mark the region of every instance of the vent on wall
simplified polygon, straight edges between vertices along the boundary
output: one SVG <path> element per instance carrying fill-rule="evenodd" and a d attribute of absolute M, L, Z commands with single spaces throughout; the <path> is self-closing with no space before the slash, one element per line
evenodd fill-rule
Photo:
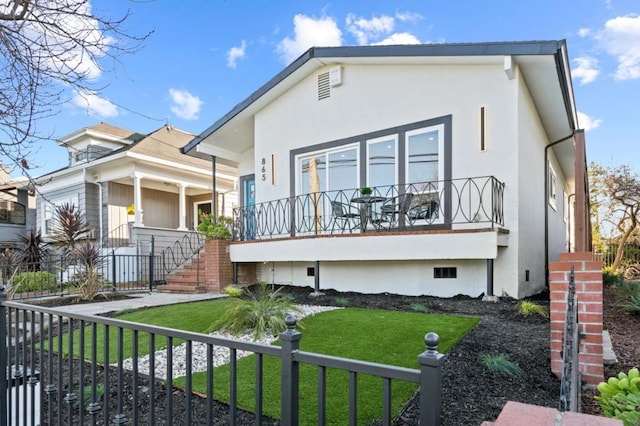
<path fill-rule="evenodd" d="M 318 75 L 318 100 L 322 100 L 330 97 L 331 93 L 330 84 L 330 76 L 328 72 Z"/>
<path fill-rule="evenodd" d="M 457 278 L 457 268 L 455 267 L 434 267 L 434 278 L 438 279 L 447 278 Z"/>

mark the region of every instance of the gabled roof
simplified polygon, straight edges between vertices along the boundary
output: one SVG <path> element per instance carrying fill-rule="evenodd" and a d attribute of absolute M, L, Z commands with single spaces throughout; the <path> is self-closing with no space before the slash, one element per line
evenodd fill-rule
<path fill-rule="evenodd" d="M 253 140 L 253 115 L 272 101 L 312 73 L 328 64 L 479 64 L 484 63 L 503 64 L 506 57 L 510 57 L 520 68 L 539 111 L 549 139 L 554 140 L 570 135 L 577 126 L 577 119 L 565 40 L 553 41 L 537 41 L 445 44 L 339 47 L 312 47 L 292 63 L 183 147 L 183 153 L 204 158 L 216 155 L 234 162 Z M 200 146 L 205 139 L 208 145 L 206 149 Z"/>
<path fill-rule="evenodd" d="M 144 135 L 130 130 L 114 126 L 108 123 L 100 122 L 98 124 L 80 129 L 73 132 L 58 139 L 58 143 L 61 145 L 67 145 L 78 139 L 88 135 L 89 136 L 93 136 L 116 140 L 126 144 L 132 143 L 139 140 L 144 137 Z"/>

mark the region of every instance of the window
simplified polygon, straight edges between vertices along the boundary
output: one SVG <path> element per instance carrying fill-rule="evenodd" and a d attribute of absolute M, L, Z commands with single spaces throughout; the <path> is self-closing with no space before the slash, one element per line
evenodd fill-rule
<path fill-rule="evenodd" d="M 434 267 L 434 278 L 437 279 L 453 279 L 457 278 L 457 268 L 455 267 Z"/>
<path fill-rule="evenodd" d="M 26 220 L 25 213 L 25 206 L 16 202 L 4 200 L 0 200 L 0 223 L 7 224 L 24 225 Z"/>
<path fill-rule="evenodd" d="M 50 202 L 45 202 L 43 205 L 43 211 L 42 228 L 44 231 L 44 236 L 48 235 L 54 225 L 53 222 L 55 214 L 55 210 L 56 206 L 60 206 L 66 203 L 76 206 L 76 208 L 79 208 L 79 198 L 78 194 L 74 194 L 65 198 L 61 198 L 53 200 Z"/>
<path fill-rule="evenodd" d="M 557 179 L 556 172 L 549 161 L 548 168 L 548 201 L 550 206 L 555 210 L 557 209 Z"/>
<path fill-rule="evenodd" d="M 392 135 L 367 141 L 367 173 L 368 179 L 367 186 L 372 187 L 378 187 L 394 185 L 398 183 L 397 172 L 397 135 Z"/>
<path fill-rule="evenodd" d="M 564 223 L 568 223 L 569 213 L 570 215 L 569 208 L 569 198 L 566 192 L 564 190 L 563 192 L 563 217 Z"/>
<path fill-rule="evenodd" d="M 434 127 L 419 129 L 407 132 L 406 137 L 406 183 L 429 182 L 433 182 L 443 180 L 443 168 L 441 167 L 443 138 L 441 137 L 442 131 L 442 126 L 434 126 Z"/>
<path fill-rule="evenodd" d="M 333 150 L 311 154 L 299 159 L 300 177 L 298 190 L 300 194 L 349 189 L 358 187 L 359 183 L 359 165 L 358 158 L 359 150 L 357 146 L 351 145 Z"/>

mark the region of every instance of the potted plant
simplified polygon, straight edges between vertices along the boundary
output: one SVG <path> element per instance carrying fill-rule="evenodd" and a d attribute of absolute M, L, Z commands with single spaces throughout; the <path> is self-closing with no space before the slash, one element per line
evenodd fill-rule
<path fill-rule="evenodd" d="M 367 197 L 371 195 L 373 191 L 370 187 L 364 187 L 360 189 L 360 192 L 362 196 Z"/>
<path fill-rule="evenodd" d="M 230 240 L 232 236 L 232 219 L 224 216 L 220 216 L 216 218 L 213 214 L 209 214 L 200 212 L 200 222 L 195 229 L 207 240 Z"/>

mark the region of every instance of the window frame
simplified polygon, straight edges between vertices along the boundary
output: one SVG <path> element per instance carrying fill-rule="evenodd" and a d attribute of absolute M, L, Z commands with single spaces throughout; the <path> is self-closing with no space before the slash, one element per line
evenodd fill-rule
<path fill-rule="evenodd" d="M 387 141 L 393 141 L 394 147 L 394 182 L 390 185 L 398 185 L 399 183 L 400 172 L 399 151 L 399 140 L 400 138 L 398 133 L 392 133 L 382 136 L 365 140 L 365 148 L 366 186 L 373 186 L 371 183 L 370 162 L 370 158 L 369 154 L 371 145 Z"/>
<path fill-rule="evenodd" d="M 555 170 L 553 166 L 549 160 L 548 165 L 548 189 L 547 187 L 548 195 L 548 203 L 554 211 L 557 211 L 557 175 Z"/>
<path fill-rule="evenodd" d="M 79 209 L 81 208 L 80 203 L 80 197 L 79 193 L 75 193 L 64 197 L 54 198 L 49 201 L 45 201 L 42 206 L 42 210 L 41 229 L 43 237 L 49 236 L 47 221 L 52 220 L 55 212 L 55 207 L 64 204 L 66 201 L 70 204 L 74 205 Z"/>

